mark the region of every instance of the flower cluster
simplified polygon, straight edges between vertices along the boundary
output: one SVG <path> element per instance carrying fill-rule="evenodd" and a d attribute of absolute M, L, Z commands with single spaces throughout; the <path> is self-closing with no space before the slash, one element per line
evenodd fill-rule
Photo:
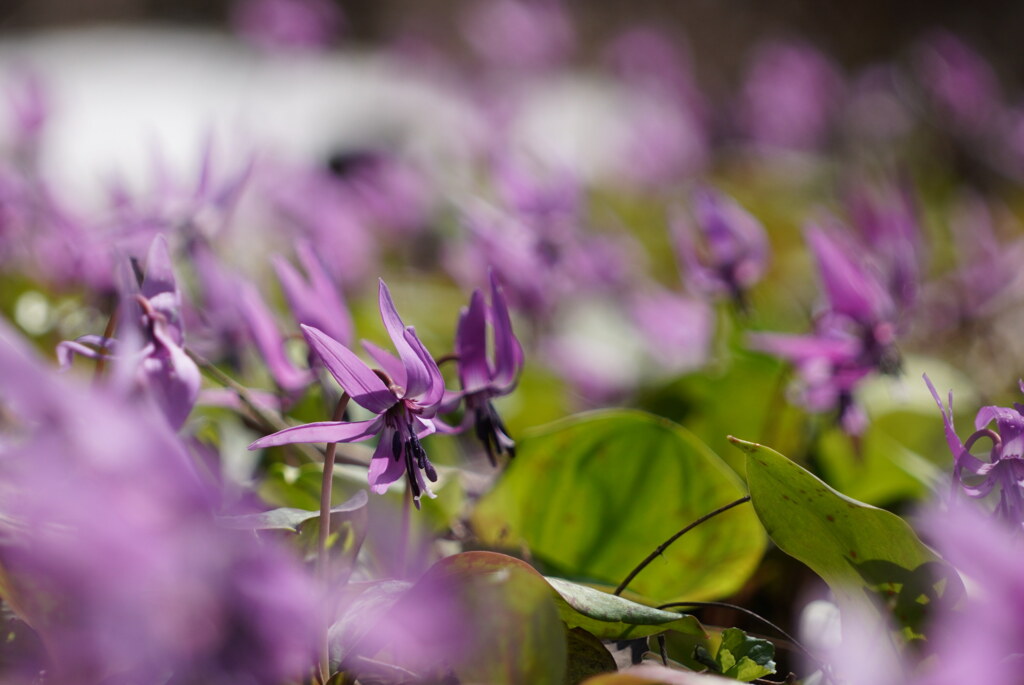
<path fill-rule="evenodd" d="M 376 416 L 364 421 L 326 421 L 287 428 L 253 442 L 251 449 L 298 443 L 327 443 L 356 442 L 378 436 L 378 443 L 369 466 L 369 486 L 379 494 L 405 474 L 417 508 L 422 495 L 434 496 L 427 482 L 437 481 L 437 473 L 421 443 L 421 439 L 439 430 L 452 431 L 437 417 L 440 411 L 453 411 L 462 399 L 466 404 L 466 422 L 472 425 L 493 464 L 497 453 L 514 454 L 514 443 L 490 400 L 512 391 L 523 363 L 522 349 L 512 330 L 509 312 L 501 291 L 493 275 L 491 280 L 492 306 L 488 308 L 480 291 L 474 291 L 469 307 L 460 315 L 456 341 L 456 354 L 461 391 L 446 393 L 440 369 L 411 326 L 406 326 L 397 312 L 389 290 L 382 279 L 379 284 L 379 305 L 381 316 L 398 356 L 365 341 L 363 346 L 380 368 L 372 369 L 350 349 L 318 328 L 302 325 L 303 333 L 310 347 L 352 401 Z M 491 322 L 494 333 L 494 359 L 487 359 L 487 321 Z"/>

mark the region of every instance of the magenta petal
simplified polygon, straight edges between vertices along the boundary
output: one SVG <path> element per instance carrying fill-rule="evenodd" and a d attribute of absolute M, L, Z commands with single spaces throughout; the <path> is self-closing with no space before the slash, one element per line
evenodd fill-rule
<path fill-rule="evenodd" d="M 325 271 L 316 254 L 308 242 L 302 242 L 297 247 L 297 253 L 308 278 L 308 283 L 287 260 L 279 257 L 275 258 L 273 264 L 284 293 L 298 323 L 317 327 L 344 344 L 348 344 L 352 336 L 352 325 L 348 310 L 339 293 L 338 288 Z"/>
<path fill-rule="evenodd" d="M 336 422 L 332 421 L 312 423 L 291 427 L 259 439 L 254 442 L 249 446 L 250 450 L 295 443 L 323 443 L 356 442 L 366 439 L 378 433 L 383 425 L 383 419 L 378 417 L 370 420 L 355 422 Z"/>
<path fill-rule="evenodd" d="M 151 243 L 146 259 L 144 279 L 141 290 L 143 296 L 149 299 L 161 293 L 177 291 L 167 240 L 163 235 L 158 235 Z"/>
<path fill-rule="evenodd" d="M 750 334 L 748 340 L 751 348 L 783 358 L 798 364 L 815 359 L 823 359 L 833 363 L 854 359 L 860 353 L 860 345 L 856 340 L 840 338 L 826 338 L 810 335 L 769 334 Z"/>
<path fill-rule="evenodd" d="M 430 383 L 429 374 L 419 355 L 408 342 L 405 335 L 406 328 L 397 312 L 389 290 L 384 281 L 379 280 L 379 305 L 382 318 L 386 328 L 406 370 L 406 396 L 414 397 L 422 394 L 428 387 Z"/>
<path fill-rule="evenodd" d="M 240 305 L 250 333 L 276 383 L 286 391 L 302 390 L 311 381 L 311 375 L 306 371 L 297 369 L 285 355 L 284 342 L 279 332 L 273 316 L 264 303 L 255 286 L 247 282 L 241 282 Z"/>
<path fill-rule="evenodd" d="M 406 370 L 403 364 L 396 356 L 372 343 L 364 340 L 362 343 L 363 347 L 370 356 L 391 379 L 396 384 L 404 388 L 406 385 Z"/>
<path fill-rule="evenodd" d="M 458 365 L 459 379 L 463 389 L 468 392 L 475 392 L 490 385 L 491 375 L 486 356 L 486 313 L 483 295 L 480 290 L 474 290 L 468 308 L 461 313 L 458 323 L 456 338 L 456 353 L 458 357 Z"/>
<path fill-rule="evenodd" d="M 964 446 L 955 432 L 953 421 L 953 400 L 952 391 L 950 391 L 948 399 L 948 406 L 944 407 L 942 402 L 934 386 L 926 374 L 922 375 L 928 388 L 940 410 L 943 420 L 946 439 L 948 445 L 954 457 L 954 462 L 959 463 L 960 457 L 965 451 Z"/>
<path fill-rule="evenodd" d="M 524 362 L 522 348 L 512 329 L 511 319 L 506 301 L 503 293 L 497 282 L 496 276 L 492 272 L 490 275 L 495 353 L 495 362 L 493 383 L 504 393 L 511 391 Z"/>
<path fill-rule="evenodd" d="M 882 286 L 877 277 L 851 258 L 852 252 L 835 237 L 816 227 L 807 230 L 807 239 L 818 265 L 819 272 L 832 309 L 861 323 L 872 322 L 886 318 L 894 307 L 891 298 Z"/>
<path fill-rule="evenodd" d="M 426 373 L 426 383 L 422 392 L 415 394 L 410 390 L 407 395 L 417 398 L 420 404 L 425 407 L 433 407 L 441 401 L 445 391 L 443 378 L 436 362 L 416 335 L 413 327 L 407 327 L 405 334 L 406 340 L 418 356 Z"/>
<path fill-rule="evenodd" d="M 368 472 L 368 481 L 374 493 L 379 494 L 386 492 L 388 485 L 400 479 L 406 471 L 405 459 L 396 459 L 393 452 L 393 442 L 394 430 L 384 430 L 381 435 L 378 445 L 371 460 Z"/>
<path fill-rule="evenodd" d="M 322 360 L 328 370 L 357 404 L 377 414 L 381 414 L 394 405 L 398 399 L 368 366 L 346 347 L 316 328 L 303 325 L 302 330 L 310 346 Z"/>

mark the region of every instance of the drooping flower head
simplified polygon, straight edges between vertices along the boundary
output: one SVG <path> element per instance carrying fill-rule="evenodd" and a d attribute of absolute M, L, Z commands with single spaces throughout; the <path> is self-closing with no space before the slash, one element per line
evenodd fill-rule
<path fill-rule="evenodd" d="M 398 353 L 397 357 L 369 343 L 363 345 L 381 368 L 376 370 L 370 368 L 347 347 L 316 328 L 301 326 L 312 351 L 318 355 L 328 370 L 354 402 L 376 415 L 373 419 L 362 421 L 328 421 L 295 426 L 257 440 L 249 448 L 254 449 L 287 444 L 357 442 L 379 435 L 379 441 L 369 467 L 369 482 L 374 492 L 383 493 L 389 484 L 406 475 L 417 506 L 422 493 L 434 497 L 425 480 L 436 481 L 437 474 L 420 442 L 421 438 L 438 430 L 433 420 L 444 394 L 444 382 L 436 363 L 417 336 L 413 327 L 406 327 L 396 310 L 388 288 L 381 279 L 379 287 L 379 304 L 383 322 Z"/>
<path fill-rule="evenodd" d="M 960 484 L 964 493 L 973 498 L 985 498 L 995 489 L 1000 495 L 995 511 L 996 517 L 1018 527 L 1024 527 L 1024 405 L 1015 402 L 1013 408 L 993 406 L 982 407 L 975 417 L 975 431 L 962 443 L 954 429 L 951 390 L 945 408 L 931 381 L 925 376 L 925 381 L 942 414 L 947 443 L 954 457 L 953 479 Z M 971 454 L 971 449 L 980 441 L 986 441 L 990 447 L 988 463 Z M 1024 393 L 1024 380 L 1019 385 Z M 995 422 L 995 430 L 989 427 Z"/>
<path fill-rule="evenodd" d="M 764 273 L 768 256 L 768 241 L 763 227 L 759 221 L 728 196 L 710 188 L 703 188 L 694 193 L 694 212 L 698 230 L 680 214 L 673 218 L 673 231 L 679 257 L 685 269 L 685 276 L 691 286 L 700 293 L 717 296 L 728 295 L 740 306 L 744 306 L 746 290 L 760 280 Z M 695 239 L 699 233 L 700 241 Z"/>
<path fill-rule="evenodd" d="M 478 289 L 473 292 L 469 306 L 460 313 L 455 344 L 458 361 L 458 374 L 466 407 L 466 421 L 472 422 L 476 436 L 484 445 L 491 463 L 496 465 L 496 455 L 504 453 L 514 456 L 515 445 L 492 403 L 492 399 L 510 393 L 516 385 L 523 365 L 523 350 L 513 331 L 506 301 L 493 271 L 490 275 L 491 305 L 487 306 L 482 292 Z M 493 359 L 488 359 L 487 330 L 489 322 L 493 333 Z"/>
<path fill-rule="evenodd" d="M 128 326 L 133 328 L 130 334 L 139 349 L 128 349 L 121 352 L 137 359 L 136 380 L 138 387 L 159 406 L 173 429 L 183 424 L 196 400 L 201 382 L 199 369 L 183 349 L 184 333 L 181 311 L 181 296 L 176 283 L 166 238 L 159 236 L 151 244 L 141 285 L 121 310 L 131 316 Z M 58 344 L 57 353 L 62 366 L 69 366 L 75 353 L 93 359 L 111 359 L 119 347 L 125 347 L 124 342 L 95 335 L 88 335 Z"/>
<path fill-rule="evenodd" d="M 896 346 L 898 309 L 881 275 L 870 262 L 856 256 L 858 252 L 853 242 L 836 232 L 813 226 L 807 230 L 807 240 L 817 263 L 821 281 L 826 296 L 816 320 L 814 333 L 809 335 L 757 334 L 750 337 L 752 347 L 793 362 L 799 373 L 798 388 L 801 403 L 810 411 L 819 412 L 838 409 L 840 423 L 849 434 L 860 434 L 867 425 L 867 417 L 855 401 L 854 392 L 857 385 L 873 371 L 896 375 L 901 370 L 901 360 Z"/>

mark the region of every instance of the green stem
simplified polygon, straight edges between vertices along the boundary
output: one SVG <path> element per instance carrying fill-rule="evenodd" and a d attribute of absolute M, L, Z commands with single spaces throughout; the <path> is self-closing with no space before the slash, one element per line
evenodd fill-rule
<path fill-rule="evenodd" d="M 694 528 L 716 516 L 750 500 L 750 496 L 745 496 L 704 515 L 676 533 L 661 544 L 633 569 L 614 591 L 614 595 L 620 595 L 634 578 L 656 558 L 661 555 L 664 551 L 680 537 Z"/>
<path fill-rule="evenodd" d="M 320 511 L 317 556 L 317 573 L 325 589 L 329 584 L 330 578 L 328 552 L 327 548 L 330 531 L 330 515 L 332 495 L 333 477 L 337 443 L 327 443 L 324 460 L 320 499 Z M 320 667 L 321 675 L 321 681 L 325 682 L 330 677 L 329 666 L 329 644 L 328 637 L 329 619 L 325 624 L 321 649 Z M 348 393 L 343 393 L 336 406 L 332 420 L 337 421 L 341 420 L 349 401 Z"/>

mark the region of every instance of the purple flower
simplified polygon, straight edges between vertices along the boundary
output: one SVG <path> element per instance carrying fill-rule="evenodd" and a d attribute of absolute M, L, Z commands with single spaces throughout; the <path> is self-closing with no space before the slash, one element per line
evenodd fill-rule
<path fill-rule="evenodd" d="M 694 211 L 700 236 L 700 243 L 696 242 L 692 225 L 678 214 L 673 221 L 673 230 L 679 258 L 685 269 L 685 276 L 692 287 L 699 292 L 717 296 L 728 295 L 741 307 L 745 307 L 745 291 L 760 280 L 764 273 L 769 252 L 767 236 L 760 222 L 731 198 L 710 188 L 704 188 L 694 193 Z"/>
<path fill-rule="evenodd" d="M 936 32 L 926 38 L 918 48 L 916 58 L 916 68 L 919 81 L 942 119 L 957 131 L 969 135 L 985 134 L 987 126 L 1002 108 L 1002 99 L 997 78 L 990 64 L 970 47 L 953 34 L 946 32 Z"/>
<path fill-rule="evenodd" d="M 298 242 L 296 249 L 297 256 L 307 275 L 305 280 L 289 262 L 277 256 L 273 263 L 287 301 L 298 323 L 320 329 L 336 340 L 348 345 L 352 337 L 352 324 L 351 317 L 334 280 L 326 271 L 312 244 L 304 240 Z"/>
<path fill-rule="evenodd" d="M 573 26 L 561 0 L 487 0 L 473 6 L 464 19 L 463 31 L 467 41 L 478 55 L 492 65 L 527 71 L 549 68 L 563 61 L 571 50 L 574 40 Z"/>
<path fill-rule="evenodd" d="M 496 455 L 506 453 L 512 458 L 515 453 L 515 445 L 492 403 L 491 399 L 510 393 L 516 385 L 523 365 L 523 350 L 513 332 L 507 304 L 493 272 L 490 276 L 491 296 L 491 307 L 487 308 L 483 293 L 478 289 L 473 292 L 469 306 L 460 313 L 455 344 L 458 361 L 458 374 L 462 390 L 460 394 L 466 404 L 466 422 L 472 422 L 476 436 L 484 445 L 492 465 L 496 465 Z M 488 359 L 487 338 L 487 325 L 489 321 L 493 332 L 493 360 Z"/>
<path fill-rule="evenodd" d="M 812 227 L 807 230 L 807 239 L 816 260 L 826 299 L 812 335 L 755 334 L 749 338 L 752 347 L 792 362 L 799 370 L 798 390 L 801 402 L 809 411 L 818 412 L 838 409 L 840 423 L 848 433 L 855 435 L 862 432 L 867 422 L 864 412 L 855 402 L 854 389 L 861 380 L 874 371 L 890 374 L 899 373 L 902 361 L 895 345 L 897 335 L 896 306 L 879 273 L 871 263 L 853 256 L 859 252 L 853 242 L 832 231 Z"/>
<path fill-rule="evenodd" d="M 653 27 L 636 27 L 628 30 L 616 39 L 608 51 L 610 66 L 622 81 L 625 88 L 627 129 L 618 161 L 618 171 L 625 179 L 642 187 L 665 188 L 705 166 L 709 155 L 709 142 L 707 126 L 707 103 L 697 86 L 685 45 L 680 48 L 679 36 L 671 36 Z"/>
<path fill-rule="evenodd" d="M 235 3 L 232 20 L 236 30 L 240 35 L 255 46 L 268 51 L 307 51 L 327 48 L 337 37 L 344 25 L 344 19 L 337 5 L 330 0 L 242 0 Z"/>
<path fill-rule="evenodd" d="M 255 344 L 277 386 L 287 393 L 297 393 L 306 388 L 314 378 L 308 369 L 298 369 L 287 356 L 285 345 L 272 312 L 268 308 L 255 285 L 249 281 L 239 278 L 237 295 L 239 309 L 249 335 Z"/>
<path fill-rule="evenodd" d="M 132 344 L 92 335 L 58 344 L 57 354 L 62 367 L 69 367 L 75 354 L 94 359 L 112 359 L 114 349 L 128 347 L 120 355 L 126 359 L 137 360 L 135 376 L 138 387 L 158 405 L 173 428 L 178 428 L 183 424 L 196 400 L 201 382 L 199 369 L 183 349 L 184 335 L 181 313 L 181 296 L 175 280 L 166 239 L 159 235 L 152 243 L 146 260 L 145 275 L 139 291 L 133 296 L 135 306 L 125 301 L 122 313 L 131 313 L 135 318 L 129 323 L 138 327 L 128 337 L 140 349 L 132 349 Z"/>
<path fill-rule="evenodd" d="M 807 151 L 815 149 L 824 143 L 829 132 L 843 85 L 841 76 L 836 67 L 812 46 L 800 43 L 770 43 L 760 47 L 754 56 L 752 66 L 743 87 L 740 115 L 742 127 L 753 141 L 762 145 Z"/>
<path fill-rule="evenodd" d="M 82 386 L 45 368 L 4 322 L 0 319 L 0 375 L 5 379 L 2 400 L 9 419 L 0 430 L 0 555 L 5 575 L 5 598 L 43 639 L 50 663 L 39 665 L 55 678 L 83 683 L 138 682 L 276 683 L 299 677 L 311 662 L 318 612 L 314 582 L 279 548 L 219 527 L 214 516 L 219 504 L 216 494 L 201 478 L 184 446 L 149 405 L 110 393 L 108 386 Z"/>
<path fill-rule="evenodd" d="M 952 390 L 948 397 L 948 404 L 945 408 L 930 379 L 925 375 L 925 381 L 942 413 L 947 443 L 954 457 L 953 475 L 967 495 L 974 498 L 985 498 L 996 488 L 999 493 L 999 502 L 995 510 L 995 516 L 1017 527 L 1024 526 L 1024 405 L 1015 403 L 1013 408 L 990 406 L 981 408 L 975 417 L 975 431 L 962 443 L 954 430 L 952 407 Z M 980 460 L 969 452 L 981 440 L 987 441 L 990 447 L 988 462 Z M 1019 385 L 1024 393 L 1024 380 Z M 995 422 L 995 431 L 988 427 Z"/>
<path fill-rule="evenodd" d="M 436 472 L 420 442 L 421 438 L 438 430 L 433 420 L 444 394 L 444 382 L 436 363 L 420 341 L 412 327 L 406 327 L 397 313 L 388 288 L 381 279 L 379 290 L 379 303 L 382 319 L 399 356 L 394 356 L 368 343 L 363 343 L 368 352 L 381 366 L 383 370 L 372 370 L 348 348 L 316 328 L 303 326 L 303 332 L 311 348 L 353 401 L 376 415 L 373 419 L 353 422 L 339 421 L 319 422 L 292 427 L 257 440 L 249 448 L 254 449 L 287 444 L 312 442 L 319 443 L 355 442 L 379 435 L 379 441 L 370 464 L 369 482 L 374 492 L 383 493 L 389 484 L 406 474 L 417 505 L 422 494 L 433 495 L 423 477 L 436 482 Z"/>

